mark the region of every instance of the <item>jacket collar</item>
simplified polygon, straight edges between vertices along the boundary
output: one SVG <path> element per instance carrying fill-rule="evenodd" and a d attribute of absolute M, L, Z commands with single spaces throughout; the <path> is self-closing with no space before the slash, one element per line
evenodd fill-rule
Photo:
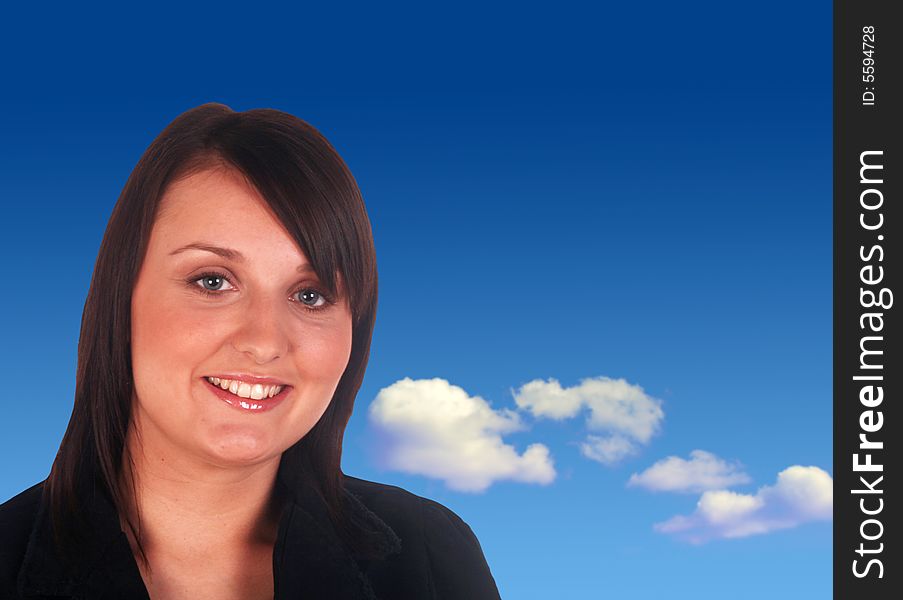
<path fill-rule="evenodd" d="M 121 529 L 118 516 L 108 495 L 99 483 L 87 481 L 80 488 L 83 511 L 92 535 L 81 547 L 71 566 L 64 563 L 55 549 L 46 499 L 41 501 L 18 578 L 19 591 L 22 595 L 144 598 L 148 597 L 125 533 Z M 280 465 L 277 483 L 287 495 L 287 504 L 280 523 L 273 561 L 276 600 L 306 597 L 327 597 L 339 600 L 363 600 L 376 598 L 354 552 L 344 544 L 328 517 L 327 506 L 304 470 L 287 469 L 285 459 Z M 364 506 L 358 498 L 346 490 L 346 508 L 351 518 L 376 554 L 370 560 L 380 560 L 399 551 L 401 542 L 393 530 L 381 519 Z"/>
<path fill-rule="evenodd" d="M 290 461 L 287 452 L 280 466 L 278 482 L 289 495 L 289 503 L 280 523 L 280 529 L 274 553 L 275 600 L 308 597 L 342 600 L 377 599 L 369 582 L 359 566 L 359 559 L 341 540 L 328 515 L 327 504 L 312 481 L 309 470 Z M 356 524 L 359 533 L 376 554 L 372 559 L 381 560 L 401 550 L 401 540 L 386 523 L 371 511 L 353 494 L 345 490 L 345 508 L 351 521 Z"/>

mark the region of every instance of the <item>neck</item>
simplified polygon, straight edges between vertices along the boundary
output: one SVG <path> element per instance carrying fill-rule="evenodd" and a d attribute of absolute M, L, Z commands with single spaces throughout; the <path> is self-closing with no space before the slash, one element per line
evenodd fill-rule
<path fill-rule="evenodd" d="M 147 448 L 130 428 L 123 455 L 123 476 L 134 478 L 134 495 L 129 496 L 128 520 L 140 530 L 140 544 L 149 560 L 156 555 L 182 555 L 187 559 L 196 559 L 228 549 L 240 552 L 245 549 L 275 544 L 278 522 L 278 500 L 275 491 L 279 457 L 259 464 L 227 468 Z M 131 539 L 130 528 L 124 527 Z"/>

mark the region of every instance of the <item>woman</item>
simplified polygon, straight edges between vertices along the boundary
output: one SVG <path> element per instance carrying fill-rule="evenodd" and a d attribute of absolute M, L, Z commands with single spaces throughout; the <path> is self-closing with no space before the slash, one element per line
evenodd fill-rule
<path fill-rule="evenodd" d="M 440 504 L 396 488 L 343 475 L 340 467 L 342 439 L 368 359 L 377 299 L 376 265 L 370 224 L 358 189 L 343 160 L 315 129 L 289 114 L 267 109 L 237 113 L 222 104 L 207 104 L 183 113 L 150 145 L 126 183 L 103 238 L 82 319 L 74 410 L 49 478 L 0 506 L 0 597 L 203 599 L 498 598 L 498 591 L 475 535 L 458 516 Z"/>

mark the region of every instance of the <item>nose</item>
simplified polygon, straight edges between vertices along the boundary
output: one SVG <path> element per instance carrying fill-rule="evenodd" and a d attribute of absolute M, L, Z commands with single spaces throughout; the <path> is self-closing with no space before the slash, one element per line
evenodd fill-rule
<path fill-rule="evenodd" d="M 246 309 L 242 315 L 241 325 L 233 336 L 232 345 L 238 351 L 249 356 L 258 364 L 265 364 L 288 354 L 290 347 L 290 340 L 286 334 L 287 328 L 282 321 L 283 316 L 279 309 L 261 299 L 248 304 Z"/>

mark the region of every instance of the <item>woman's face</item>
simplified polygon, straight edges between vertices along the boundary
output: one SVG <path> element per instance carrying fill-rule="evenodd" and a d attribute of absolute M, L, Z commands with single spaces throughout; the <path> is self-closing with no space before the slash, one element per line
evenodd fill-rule
<path fill-rule="evenodd" d="M 203 171 L 173 183 L 166 192 L 133 293 L 131 304 L 131 347 L 134 379 L 133 414 L 141 445 L 148 457 L 159 461 L 198 460 L 217 466 L 252 465 L 277 458 L 315 425 L 327 407 L 349 360 L 352 338 L 352 319 L 344 289 L 333 305 L 327 297 L 307 259 L 257 193 L 236 172 L 222 168 Z M 254 388 L 254 375 L 285 385 L 280 395 L 266 399 L 267 387 Z M 208 377 L 219 377 L 219 386 L 209 382 Z M 192 245 L 223 250 L 211 251 L 188 246 Z"/>

